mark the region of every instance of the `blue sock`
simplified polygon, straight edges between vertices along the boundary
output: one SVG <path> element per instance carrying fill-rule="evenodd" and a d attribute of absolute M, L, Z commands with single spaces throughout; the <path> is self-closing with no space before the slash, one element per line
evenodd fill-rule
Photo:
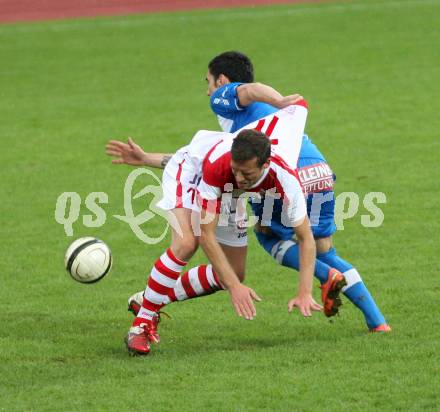
<path fill-rule="evenodd" d="M 271 256 L 281 265 L 292 268 L 299 271 L 299 245 L 291 240 L 280 240 L 279 238 L 265 235 L 260 233 L 256 233 L 258 241 Z M 321 284 L 325 283 L 327 281 L 330 268 L 326 263 L 322 262 L 317 259 L 315 267 L 315 277 L 317 277 Z"/>
<path fill-rule="evenodd" d="M 356 306 L 361 310 L 364 315 L 368 327 L 373 328 L 385 323 L 386 321 L 370 293 L 365 285 L 356 269 L 350 264 L 337 255 L 335 248 L 331 248 L 328 252 L 318 255 L 317 260 L 327 263 L 330 267 L 334 268 L 343 273 L 347 281 L 347 286 L 343 288 L 344 295 Z"/>

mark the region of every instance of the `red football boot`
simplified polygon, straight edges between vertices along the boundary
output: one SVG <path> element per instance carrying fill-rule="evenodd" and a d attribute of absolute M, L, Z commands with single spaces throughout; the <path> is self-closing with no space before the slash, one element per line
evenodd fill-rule
<path fill-rule="evenodd" d="M 134 326 L 130 328 L 130 329 L 125 339 L 126 346 L 128 351 L 130 355 L 146 355 L 150 352 L 151 346 L 149 338 L 143 326 Z"/>
<path fill-rule="evenodd" d="M 158 323 L 160 322 L 160 317 L 159 313 L 155 316 L 154 316 L 152 320 L 145 320 L 145 323 L 140 324 L 143 326 L 145 331 L 146 331 L 148 338 L 150 342 L 158 344 L 160 341 L 160 337 L 157 330 Z"/>
<path fill-rule="evenodd" d="M 341 273 L 335 269 L 331 268 L 328 275 L 328 280 L 321 287 L 321 296 L 324 307 L 324 314 L 328 317 L 335 316 L 339 311 L 339 307 L 343 304 L 339 296 L 342 288 L 346 285 L 346 280 L 342 273 Z"/>
<path fill-rule="evenodd" d="M 128 351 L 131 355 L 147 355 L 150 351 L 151 347 L 151 343 L 156 343 L 157 345 L 160 341 L 160 337 L 157 330 L 157 325 L 161 319 L 158 313 L 152 320 L 137 318 L 140 322 L 138 326 L 132 326 L 129 331 L 125 339 L 126 344 Z"/>

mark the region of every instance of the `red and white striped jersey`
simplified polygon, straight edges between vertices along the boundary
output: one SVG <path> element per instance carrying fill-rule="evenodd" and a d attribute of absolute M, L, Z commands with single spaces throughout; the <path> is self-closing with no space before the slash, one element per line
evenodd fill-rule
<path fill-rule="evenodd" d="M 302 220 L 305 216 L 307 212 L 304 196 L 297 172 L 295 169 L 290 168 L 280 156 L 275 154 L 270 157 L 270 163 L 268 168 L 264 170 L 263 175 L 255 185 L 246 191 L 262 194 L 269 192 L 271 197 L 277 197 L 285 201 L 287 215 L 292 224 Z M 235 178 L 232 172 L 231 165 L 231 151 L 232 139 L 218 143 L 207 155 L 203 164 L 202 175 L 202 179 L 198 187 L 199 198 L 201 202 L 201 207 L 205 209 L 213 208 L 219 213 L 221 202 L 222 193 L 229 193 L 234 189 L 234 193 L 239 193 Z"/>
<path fill-rule="evenodd" d="M 249 129 L 255 129 L 263 131 L 272 141 L 272 152 L 269 166 L 255 185 L 246 192 L 264 193 L 268 192 L 273 196 L 281 198 L 285 201 L 287 216 L 292 224 L 302 220 L 307 212 L 304 196 L 297 172 L 296 167 L 301 145 L 307 114 L 307 104 L 303 101 L 298 104 L 279 111 L 245 127 Z M 240 131 L 233 134 L 219 133 L 220 140 L 214 144 L 205 155 L 202 168 L 202 179 L 198 186 L 199 198 L 203 209 L 215 207 L 217 213 L 221 203 L 222 194 L 238 188 L 231 166 L 231 148 L 233 139 Z"/>

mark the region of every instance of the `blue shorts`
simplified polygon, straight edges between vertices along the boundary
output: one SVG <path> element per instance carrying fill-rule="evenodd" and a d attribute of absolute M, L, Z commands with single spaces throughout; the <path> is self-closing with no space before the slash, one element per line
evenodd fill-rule
<path fill-rule="evenodd" d="M 336 226 L 334 220 L 335 198 L 333 188 L 333 184 L 335 177 L 333 173 L 324 159 L 320 157 L 300 157 L 298 161 L 298 172 L 302 185 L 306 188 L 308 193 L 306 198 L 307 206 L 307 212 L 311 225 L 312 232 L 315 238 L 319 238 L 331 236 L 336 230 Z M 253 212 L 263 226 L 269 227 L 272 234 L 279 239 L 284 240 L 292 239 L 294 235 L 293 228 L 284 226 L 281 222 L 282 206 L 282 200 L 274 200 L 272 217 L 270 222 L 262 222 L 264 202 L 254 203 L 250 202 Z"/>

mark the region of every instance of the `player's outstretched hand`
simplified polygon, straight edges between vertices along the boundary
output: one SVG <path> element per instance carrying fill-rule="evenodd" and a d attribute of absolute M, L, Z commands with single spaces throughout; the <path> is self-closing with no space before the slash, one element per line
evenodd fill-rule
<path fill-rule="evenodd" d="M 298 94 L 294 94 L 292 95 L 284 96 L 277 102 L 275 106 L 279 109 L 282 109 L 288 106 L 293 105 L 304 99 L 302 95 Z"/>
<path fill-rule="evenodd" d="M 252 320 L 256 315 L 256 309 L 253 301 L 261 301 L 261 299 L 254 290 L 248 287 L 241 284 L 239 284 L 230 288 L 229 287 L 229 291 L 233 307 L 238 315 L 248 320 Z"/>
<path fill-rule="evenodd" d="M 322 306 L 317 303 L 316 302 L 311 295 L 306 295 L 302 296 L 297 296 L 296 298 L 292 299 L 288 303 L 288 311 L 289 313 L 293 311 L 294 307 L 298 308 L 303 316 L 308 317 L 312 316 L 312 311 L 318 311 L 322 310 Z"/>
<path fill-rule="evenodd" d="M 112 163 L 117 164 L 126 164 L 136 166 L 145 165 L 145 158 L 146 154 L 140 146 L 135 143 L 130 136 L 127 143 L 115 140 L 111 140 L 107 143 L 106 148 L 106 154 L 115 157 L 112 161 Z"/>

